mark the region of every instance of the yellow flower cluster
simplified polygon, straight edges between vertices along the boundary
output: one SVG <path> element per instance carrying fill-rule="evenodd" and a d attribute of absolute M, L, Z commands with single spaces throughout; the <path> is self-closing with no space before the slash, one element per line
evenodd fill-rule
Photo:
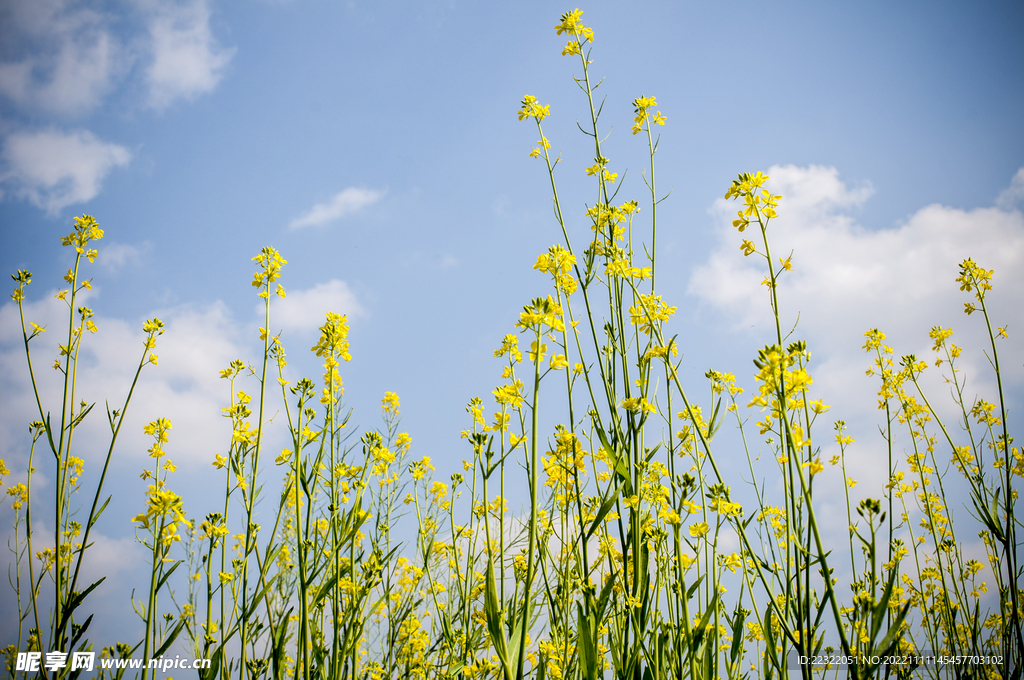
<path fill-rule="evenodd" d="M 638 303 L 629 307 L 629 311 L 631 324 L 639 326 L 641 331 L 645 334 L 650 335 L 655 325 L 659 322 L 667 321 L 676 312 L 677 308 L 662 301 L 659 295 L 650 294 L 648 295 L 640 295 Z"/>
<path fill-rule="evenodd" d="M 539 256 L 533 268 L 552 275 L 556 286 L 568 296 L 577 290 L 577 282 L 569 273 L 576 262 L 575 255 L 558 245 L 549 246 L 548 252 Z"/>
<path fill-rule="evenodd" d="M 572 487 L 577 476 L 583 477 L 586 473 L 585 458 L 588 453 L 582 446 L 576 435 L 559 425 L 556 429 L 556 446 L 554 451 L 548 450 L 547 457 L 542 460 L 547 477 L 545 485 L 554 489 L 557 497 L 564 503 L 568 500 L 566 495 Z"/>
<path fill-rule="evenodd" d="M 88 243 L 102 239 L 104 234 L 103 230 L 99 228 L 98 224 L 93 216 L 85 214 L 74 218 L 74 231 L 66 237 L 61 237 L 62 246 L 73 246 L 78 254 L 84 254 L 92 263 L 98 254 L 96 250 L 85 248 Z"/>
<path fill-rule="evenodd" d="M 652 267 L 634 267 L 626 258 L 609 262 L 606 266 L 605 272 L 606 276 L 612 277 L 633 278 L 641 280 L 645 280 L 650 278 L 652 274 Z"/>
<path fill-rule="evenodd" d="M 501 357 L 507 354 L 513 363 L 518 363 L 522 361 L 522 353 L 518 347 L 518 336 L 511 334 L 506 334 L 503 338 L 501 347 L 493 353 L 495 357 Z"/>
<path fill-rule="evenodd" d="M 250 283 L 254 287 L 260 288 L 259 296 L 265 299 L 269 297 L 270 285 L 278 279 L 282 267 L 287 263 L 277 250 L 269 246 L 263 248 L 259 254 L 251 259 L 260 265 L 261 271 L 254 272 L 254 280 Z M 275 293 L 280 297 L 285 297 L 285 291 L 279 283 Z"/>
<path fill-rule="evenodd" d="M 525 95 L 521 103 L 522 107 L 518 112 L 518 118 L 520 121 L 528 118 L 532 118 L 538 123 L 550 114 L 550 105 L 542 105 L 538 103 L 537 98 L 531 95 Z"/>
<path fill-rule="evenodd" d="M 991 280 L 995 270 L 986 270 L 975 263 L 972 259 L 969 258 L 960 263 L 960 274 L 955 281 L 960 284 L 960 291 L 974 292 L 977 301 L 983 305 L 986 293 L 992 289 Z M 980 309 L 971 303 L 965 303 L 965 313 L 969 315 Z"/>
<path fill-rule="evenodd" d="M 562 55 L 578 55 L 582 53 L 582 48 L 586 43 L 594 41 L 594 34 L 592 28 L 585 26 L 579 21 L 583 12 L 578 8 L 561 16 L 560 21 L 555 27 L 557 35 L 568 34 L 571 38 L 562 50 Z"/>
<path fill-rule="evenodd" d="M 386 414 L 394 416 L 398 414 L 400 404 L 398 395 L 393 392 L 386 392 L 385 395 L 381 401 L 381 406 Z"/>
<path fill-rule="evenodd" d="M 725 200 L 741 198 L 746 206 L 737 213 L 738 217 L 732 224 L 742 233 L 752 221 L 758 222 L 762 227 L 766 226 L 768 220 L 777 217 L 776 207 L 783 196 L 770 194 L 766 189 L 757 190 L 770 178 L 759 171 L 754 174 L 744 173 L 740 174 L 727 191 L 725 195 Z M 754 251 L 752 243 L 748 247 L 745 242 L 743 248 L 746 255 Z"/>
<path fill-rule="evenodd" d="M 645 129 L 649 130 L 649 124 L 652 123 L 660 125 L 664 125 L 667 119 L 661 112 L 654 112 L 653 116 L 650 110 L 657 106 L 655 97 L 649 97 L 641 96 L 633 101 L 635 112 L 634 123 L 630 130 L 634 136 Z M 647 128 L 643 127 L 646 122 L 648 124 Z"/>
<path fill-rule="evenodd" d="M 530 305 L 524 306 L 524 311 L 520 313 L 519 321 L 514 325 L 526 329 L 535 329 L 542 331 L 544 326 L 554 331 L 563 331 L 564 327 L 562 307 L 549 295 L 545 298 L 535 298 Z"/>
<path fill-rule="evenodd" d="M 615 182 L 618 175 L 610 171 L 605 168 L 608 162 L 607 158 L 599 156 L 595 158 L 595 164 L 584 169 L 588 176 L 596 176 L 601 180 L 610 184 Z"/>

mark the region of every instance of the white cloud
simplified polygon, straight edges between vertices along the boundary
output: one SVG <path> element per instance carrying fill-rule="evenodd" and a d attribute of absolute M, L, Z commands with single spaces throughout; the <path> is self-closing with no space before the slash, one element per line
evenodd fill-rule
<path fill-rule="evenodd" d="M 148 105 L 159 110 L 179 99 L 192 99 L 215 88 L 236 50 L 218 45 L 210 26 L 210 12 L 207 0 L 160 2 L 140 0 L 132 4 L 136 11 L 125 13 L 83 7 L 69 0 L 36 0 L 32 2 L 3 3 L 0 7 L 0 38 L 14 56 L 0 63 L 0 95 L 22 107 L 72 115 L 83 113 L 98 105 L 113 86 L 130 74 L 139 56 L 144 55 L 149 59 L 144 75 L 148 92 Z M 123 44 L 109 28 L 115 23 L 126 31 Z"/>
<path fill-rule="evenodd" d="M 103 180 L 113 168 L 128 165 L 132 154 L 124 147 L 99 140 L 90 132 L 83 130 L 67 132 L 52 129 L 44 131 L 12 133 L 5 141 L 2 156 L 6 169 L 0 177 L 0 181 L 13 183 L 15 195 L 28 199 L 51 215 L 55 215 L 66 206 L 90 200 L 98 194 Z"/>
<path fill-rule="evenodd" d="M 118 445 L 119 460 L 141 462 L 146 459 L 147 439 L 141 430 L 144 424 L 158 417 L 168 417 L 175 425 L 168 453 L 178 465 L 212 460 L 230 435 L 220 409 L 228 399 L 228 386 L 218 375 L 233 360 L 249 354 L 238 340 L 239 331 L 223 304 L 217 303 L 204 307 L 183 306 L 155 312 L 166 324 L 165 333 L 157 339 L 158 365 L 143 368 Z M 79 455 L 89 463 L 104 455 L 109 432 L 103 412 L 105 402 L 118 409 L 129 389 L 142 353 L 142 321 L 132 322 L 100 315 L 95 319 L 99 332 L 86 335 L 78 371 L 79 397 L 98 406 L 79 429 Z M 11 302 L 0 308 L 0 380 L 9 406 L 0 417 L 0 456 L 9 462 L 21 460 L 25 447 L 25 424 L 39 418 L 26 366 L 17 307 Z M 67 324 L 67 307 L 47 293 L 41 300 L 26 304 L 26 318 L 49 329 L 32 342 L 35 374 L 45 408 L 59 413 L 62 374 L 50 368 L 62 330 Z"/>
<path fill-rule="evenodd" d="M 782 195 L 778 220 L 771 223 L 769 235 L 776 264 L 793 252 L 793 272 L 784 272 L 778 289 L 784 334 L 800 319 L 794 337 L 810 341 L 815 395 L 834 406 L 828 418 L 857 421 L 861 429 L 853 475 L 867 480 L 885 472 L 871 452 L 875 442 L 877 377 L 864 376 L 871 360 L 863 351 L 863 333 L 872 327 L 884 331 L 897 356 L 913 353 L 924 360 L 933 357 L 927 333 L 936 324 L 956 331 L 953 341 L 965 348 L 960 367 L 969 378 L 966 399 L 979 395 L 995 402 L 995 382 L 983 352 L 989 342 L 983 318 L 963 315 L 964 303 L 973 299 L 954 282 L 960 261 L 968 257 L 994 272 L 994 289 L 987 298 L 993 325 L 1010 325 L 1010 337 L 999 345 L 1004 367 L 1019 367 L 1024 359 L 1024 329 L 1015 329 L 1024 305 L 1024 216 L 1020 211 L 993 207 L 966 211 L 935 204 L 922 208 L 893 228 L 868 229 L 848 213 L 868 198 L 869 190 L 849 190 L 834 168 L 777 166 L 769 169 L 769 189 Z M 704 313 L 722 314 L 735 331 L 757 336 L 757 343 L 774 342 L 775 328 L 765 285 L 765 261 L 755 254 L 745 259 L 738 246 L 743 238 L 757 239 L 759 234 L 739 233 L 730 225 L 738 205 L 720 199 L 711 212 L 717 217 L 720 244 L 690 278 L 689 292 L 700 300 Z M 925 371 L 925 387 L 931 389 L 940 412 L 952 408 L 939 368 Z M 1003 373 L 1010 404 L 1020 401 L 1021 378 L 1019 370 Z"/>
<path fill-rule="evenodd" d="M 177 99 L 190 99 L 214 89 L 223 75 L 223 71 L 237 50 L 219 47 L 210 29 L 210 12 L 205 0 L 193 0 L 186 4 L 163 3 L 150 20 L 149 29 L 152 42 L 153 60 L 148 69 L 149 105 L 161 110 Z"/>
<path fill-rule="evenodd" d="M 846 473 L 858 483 L 848 490 L 838 469 L 828 465 L 815 482 L 815 511 L 825 546 L 846 546 L 849 523 L 845 493 L 849 491 L 852 508 L 864 497 L 882 498 L 888 475 L 888 447 L 878 428 L 885 425 L 885 412 L 877 410 L 879 377 L 864 375 L 873 358 L 863 351 L 863 333 L 870 328 L 882 329 L 898 363 L 902 355 L 913 354 L 929 363 L 919 382 L 955 442 L 967 443 L 958 407 L 952 399 L 947 364 L 936 368 L 928 332 L 934 325 L 955 329 L 952 341 L 964 349 L 957 368 L 968 410 L 976 398 L 998 402 L 997 384 L 987 358 L 992 353 L 982 315 L 965 316 L 963 303 L 974 299 L 954 282 L 961 260 L 969 257 L 994 272 L 993 289 L 986 298 L 993 325 L 1009 325 L 1009 338 L 998 342 L 1004 394 L 1012 418 L 1024 401 L 1024 329 L 1018 327 L 1024 295 L 1024 215 L 1004 198 L 1024 183 L 1024 173 L 1018 173 L 995 207 L 961 210 L 936 204 L 921 207 L 904 221 L 886 228 L 868 228 L 854 217 L 856 209 L 868 199 L 871 189 L 850 190 L 834 168 L 779 166 L 768 169 L 770 191 L 783 195 L 777 220 L 768 228 L 775 263 L 793 253 L 793 271 L 782 274 L 779 291 L 783 335 L 800 319 L 791 340 L 806 339 L 811 353 L 812 399 L 821 398 L 832 409 L 820 418 L 811 434 L 824 462 L 839 452 L 830 423 L 842 418 L 855 442 L 846 450 Z M 740 235 L 731 224 L 739 205 L 719 199 L 711 211 L 716 220 L 719 244 L 690 278 L 689 293 L 700 301 L 698 315 L 724 321 L 729 333 L 749 340 L 747 356 L 716 358 L 716 368 L 734 372 L 748 394 L 754 390 L 752 357 L 759 346 L 775 342 L 775 325 L 764 280 L 767 266 L 759 255 L 744 257 L 739 247 L 743 238 L 760 239 L 755 226 Z M 720 434 L 728 452 L 751 445 L 755 478 L 773 505 L 785 490 L 774 459 L 749 428 L 761 415 L 751 410 L 745 443 L 728 431 Z M 944 477 L 950 515 L 968 538 L 975 532 L 967 487 L 954 471 Z M 893 453 L 896 469 L 906 471 L 905 457 L 914 450 L 903 423 L 894 422 Z M 938 436 L 935 454 L 940 473 L 950 461 L 950 449 L 933 419 L 927 433 Z M 750 479 L 742 453 L 739 461 L 720 454 L 719 462 Z M 974 540 L 963 545 L 964 554 L 984 560 L 983 546 Z M 749 485 L 735 486 L 734 493 L 746 503 L 756 503 Z M 836 566 L 839 581 L 854 578 L 842 560 Z M 911 505 L 909 522 L 916 523 L 921 513 Z"/>
<path fill-rule="evenodd" d="M 32 2 L 0 3 L 0 40 L 9 59 L 0 63 L 0 96 L 22 108 L 77 116 L 101 104 L 106 93 L 134 72 L 131 67 L 139 53 L 152 55 L 145 73 L 149 106 L 161 110 L 177 99 L 191 99 L 215 88 L 235 50 L 220 47 L 212 34 L 207 0 L 158 3 L 152 0 L 138 0 L 129 6 L 136 11 L 119 13 L 84 7 L 71 0 L 36 0 Z M 44 131 L 15 131 L 4 141 L 0 181 L 14 184 L 0 190 L 0 199 L 21 196 L 55 216 L 65 206 L 90 200 L 99 192 L 103 179 L 112 168 L 127 165 L 132 155 L 126 148 L 98 140 L 91 132 L 80 130 L 67 132 L 52 129 Z M 124 36 L 123 44 L 109 28 L 116 23 Z"/>
<path fill-rule="evenodd" d="M 146 553 L 134 536 L 130 518 L 144 508 L 146 483 L 138 474 L 154 465 L 146 450 L 153 440 L 142 432 L 144 424 L 162 416 L 171 420 L 174 426 L 165 450 L 179 468 L 168 480 L 169 487 L 184 497 L 187 516 L 200 518 L 218 507 L 212 500 L 224 481 L 209 464 L 216 453 L 226 453 L 231 427 L 219 410 L 228 403 L 229 385 L 217 375 L 233 359 L 247 356 L 237 340 L 237 328 L 220 303 L 200 308 L 185 306 L 157 312 L 166 323 L 166 332 L 156 340 L 159 365 L 144 367 L 129 406 L 105 482 L 103 496 L 114 497 L 92 534 L 80 582 L 87 585 L 106 575 L 106 580 L 88 599 L 87 609 L 96 617 L 89 637 L 105 645 L 132 633 L 131 592 L 147 582 Z M 98 333 L 85 335 L 78 373 L 77 398 L 96 405 L 76 431 L 72 452 L 84 461 L 83 485 L 75 504 L 85 514 L 111 437 L 104 406 L 120 409 L 142 353 L 141 322 L 98 316 Z M 7 484 L 25 481 L 29 443 L 28 422 L 39 419 L 26 364 L 16 306 L 9 302 L 0 308 L 0 389 L 5 407 L 0 413 L 0 454 L 12 472 Z M 31 291 L 25 317 L 49 329 L 31 343 L 36 377 L 45 410 L 51 413 L 54 424 L 60 422 L 61 374 L 50 368 L 67 321 L 67 308 L 48 291 Z M 42 442 L 37 445 L 32 485 L 39 510 L 33 521 L 40 547 L 52 544 L 53 519 L 45 499 L 52 498 L 53 458 Z M 99 308 L 101 290 L 78 301 Z M 0 623 L 0 635 L 14 633 L 10 616 Z M 242 378 L 235 387 L 254 392 L 250 379 Z M 9 592 L 0 599 L 3 606 L 14 606 Z M 11 536 L 9 527 L 0 538 Z"/>
<path fill-rule="evenodd" d="M 314 205 L 308 212 L 290 222 L 289 227 L 293 229 L 309 226 L 320 226 L 354 213 L 365 207 L 374 203 L 382 197 L 385 193 L 371 190 L 354 188 L 350 187 L 345 189 L 337 194 L 328 202 Z"/>
<path fill-rule="evenodd" d="M 117 41 L 106 28 L 107 20 L 103 15 L 93 10 L 76 7 L 62 0 L 41 0 L 37 2 L 7 3 L 0 21 L 7 25 L 0 34 L 8 45 L 30 53 L 25 56 L 0 63 L 0 94 L 21 106 L 66 114 L 80 113 L 96 106 L 110 87 L 117 70 L 130 61 Z"/>
<path fill-rule="evenodd" d="M 319 284 L 307 290 L 289 291 L 284 299 L 274 299 L 272 305 L 271 320 L 274 327 L 289 331 L 303 332 L 315 329 L 324 324 L 325 313 L 329 311 L 351 317 L 362 314 L 364 310 L 359 304 L 355 296 L 344 281 L 333 279 L 327 282 Z M 263 315 L 263 306 L 259 305 L 256 310 L 257 316 Z"/>
<path fill-rule="evenodd" d="M 1024 258 L 1024 217 L 1020 212 L 989 208 L 965 211 L 938 205 L 925 206 L 896 228 L 869 230 L 843 210 L 860 205 L 869 195 L 868 190 L 848 191 L 834 168 L 779 166 L 771 167 L 769 188 L 782 195 L 779 219 L 771 224 L 769 235 L 775 257 L 786 257 L 793 250 L 793 272 L 783 273 L 780 288 L 782 313 L 791 325 L 800 311 L 802 325 L 829 335 L 855 333 L 887 323 L 903 328 L 928 328 L 952 306 L 953 312 L 962 309 L 962 296 L 953 282 L 961 259 L 971 257 L 987 268 L 996 270 L 996 297 L 1018 298 L 1024 290 L 1020 265 Z M 690 293 L 734 316 L 737 327 L 766 323 L 771 318 L 766 289 L 759 283 L 764 277 L 764 260 L 755 255 L 744 259 L 739 248 L 740 237 L 730 225 L 736 205 L 722 200 L 713 209 L 720 217 L 721 244 L 691 278 Z"/>
<path fill-rule="evenodd" d="M 1015 175 L 1009 187 L 1001 192 L 996 202 L 997 206 L 1005 210 L 1011 210 L 1021 202 L 1024 198 L 1024 168 L 1020 168 Z"/>
<path fill-rule="evenodd" d="M 113 242 L 107 243 L 98 248 L 98 262 L 108 269 L 112 270 L 120 268 L 128 264 L 139 266 L 143 254 L 149 251 L 152 247 L 150 242 L 146 241 L 138 246 Z"/>

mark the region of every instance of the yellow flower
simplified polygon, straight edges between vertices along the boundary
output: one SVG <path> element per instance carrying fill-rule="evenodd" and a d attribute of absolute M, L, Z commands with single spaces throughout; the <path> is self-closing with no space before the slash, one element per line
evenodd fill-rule
<path fill-rule="evenodd" d="M 579 21 L 583 11 L 577 8 L 562 15 L 560 23 L 554 27 L 558 35 L 565 33 L 576 36 L 581 40 L 593 41 L 593 30 L 585 26 Z"/>
<path fill-rule="evenodd" d="M 528 354 L 529 359 L 536 362 L 543 361 L 547 347 L 546 343 L 539 343 L 536 341 L 532 341 L 530 350 Z"/>
<path fill-rule="evenodd" d="M 651 334 L 654 324 L 659 321 L 667 321 L 676 311 L 677 307 L 671 307 L 662 301 L 660 296 L 652 295 L 641 295 L 639 303 L 629 308 L 629 312 L 631 316 L 631 324 L 640 326 L 641 333 Z"/>
<path fill-rule="evenodd" d="M 529 95 L 525 95 L 522 101 L 522 107 L 518 112 L 518 118 L 520 121 L 530 117 L 534 118 L 538 123 L 549 115 L 550 105 L 540 105 L 537 101 L 536 97 Z"/>
<path fill-rule="evenodd" d="M 645 398 L 642 397 L 638 398 L 631 398 L 625 399 L 620 402 L 620 406 L 626 410 L 635 413 L 654 413 L 656 410 L 655 406 L 650 404 Z"/>
<path fill-rule="evenodd" d="M 723 499 L 717 499 L 712 503 L 712 508 L 716 510 L 721 514 L 726 515 L 738 516 L 742 514 L 742 507 L 740 503 L 733 502 Z"/>
<path fill-rule="evenodd" d="M 663 506 L 659 513 L 659 519 L 669 524 L 674 525 L 680 524 L 681 520 L 679 513 L 672 510 L 666 506 Z"/>
<path fill-rule="evenodd" d="M 146 434 L 154 436 L 159 442 L 164 443 L 168 441 L 169 437 L 166 432 L 172 428 L 172 424 L 169 420 L 162 418 L 157 419 L 144 426 L 144 431 Z"/>
<path fill-rule="evenodd" d="M 499 404 L 507 404 L 513 408 L 517 408 L 526 400 L 523 394 L 524 386 L 521 380 L 516 380 L 512 383 L 500 386 L 491 392 Z"/>
<path fill-rule="evenodd" d="M 501 347 L 493 353 L 495 357 L 501 357 L 508 353 L 511 360 L 519 363 L 522 359 L 522 354 L 518 347 L 518 339 L 516 335 L 508 334 L 503 338 Z M 502 376 L 506 378 L 510 376 Z"/>
<path fill-rule="evenodd" d="M 415 462 L 410 465 L 410 469 L 414 480 L 419 480 L 423 479 L 426 473 L 435 470 L 431 463 L 431 457 L 425 456 L 421 461 Z"/>
<path fill-rule="evenodd" d="M 339 357 L 347 361 L 352 360 L 349 352 L 347 316 L 335 314 L 327 311 L 325 324 L 319 328 L 321 334 L 319 340 L 311 349 L 318 357 L 331 358 Z"/>
<path fill-rule="evenodd" d="M 810 472 L 812 476 L 824 470 L 824 466 L 820 461 L 820 459 L 815 459 L 814 461 L 810 461 L 803 464 L 803 467 L 808 467 Z"/>
<path fill-rule="evenodd" d="M 397 394 L 393 392 L 386 392 L 384 397 L 381 401 L 382 409 L 387 413 L 394 415 L 398 413 L 399 407 L 399 398 Z"/>
<path fill-rule="evenodd" d="M 215 468 L 219 469 L 223 469 L 227 463 L 227 459 L 219 454 L 215 454 L 215 459 L 212 464 Z"/>
<path fill-rule="evenodd" d="M 634 124 L 631 129 L 632 134 L 635 135 L 642 131 L 644 123 L 649 121 L 660 125 L 664 125 L 667 119 L 662 113 L 656 111 L 652 116 L 649 112 L 650 109 L 657 106 L 656 97 L 649 97 L 641 96 L 633 101 L 635 112 Z"/>
<path fill-rule="evenodd" d="M 709 529 L 709 525 L 705 522 L 701 522 L 690 526 L 689 531 L 690 535 L 695 538 L 699 538 L 703 536 L 708 533 Z"/>
<path fill-rule="evenodd" d="M 511 415 L 502 413 L 494 413 L 494 422 L 491 426 L 491 430 L 496 431 L 503 431 L 507 426 Z"/>
<path fill-rule="evenodd" d="M 20 509 L 24 504 L 28 502 L 29 496 L 27 486 L 23 483 L 19 483 L 8 488 L 7 495 L 13 497 L 11 507 L 16 510 Z"/>

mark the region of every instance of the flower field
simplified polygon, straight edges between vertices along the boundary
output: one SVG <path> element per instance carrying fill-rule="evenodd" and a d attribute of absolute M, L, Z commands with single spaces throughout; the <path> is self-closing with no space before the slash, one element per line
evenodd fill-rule
<path fill-rule="evenodd" d="M 543 123 L 559 113 L 529 94 L 517 110 L 534 164 L 550 185 L 552 244 L 532 265 L 547 293 L 529 300 L 493 352 L 503 363 L 501 381 L 486 397 L 467 402 L 460 471 L 443 478 L 402 429 L 400 395 L 384 394 L 379 428 L 355 432 L 341 385 L 350 352 L 348 318 L 326 310 L 313 352 L 323 373 L 298 380 L 289 377 L 283 339 L 273 334 L 275 302 L 287 295 L 287 260 L 272 246 L 256 254 L 251 285 L 263 306 L 262 356 L 233 362 L 221 372 L 231 437 L 209 463 L 224 492 L 204 508 L 187 507 L 175 489 L 189 483 L 175 470 L 173 424 L 158 414 L 146 415 L 150 465 L 141 472 L 147 501 L 131 521 L 150 568 L 128 604 L 143 623 L 141 638 L 114 642 L 91 624 L 91 595 L 101 582 L 86 582 L 81 568 L 98 523 L 124 521 L 104 514 L 110 495 L 123 493 L 107 475 L 140 374 L 159 370 L 160 319 L 147 320 L 130 391 L 104 410 L 82 400 L 76 376 L 83 345 L 104 341 L 83 298 L 104 232 L 94 216 L 82 215 L 61 244 L 77 254 L 58 296 L 67 306 L 67 327 L 44 329 L 21 313 L 27 372 L 58 371 L 63 381 L 62 400 L 48 404 L 36 389 L 38 413 L 27 438 L 28 474 L 19 480 L 0 462 L 13 524 L 9 574 L 18 602 L 19 638 L 4 650 L 11 677 L 75 678 L 84 672 L 47 653 L 94 652 L 97 677 L 163 677 L 163 671 L 101 666 L 99 659 L 154 659 L 173 652 L 211 661 L 200 678 L 594 680 L 598 679 L 1020 677 L 1024 648 L 1024 595 L 1015 510 L 1024 454 L 1014 442 L 1004 391 L 1000 347 L 1009 320 L 989 317 L 989 299 L 999 295 L 999 274 L 968 258 L 947 279 L 962 292 L 966 323 L 984 329 L 995 393 L 974 397 L 951 328 L 920 329 L 932 340 L 930 356 L 902 355 L 887 343 L 884 329 L 864 329 L 864 367 L 877 383 L 879 430 L 888 453 L 884 484 L 866 490 L 849 476 L 846 456 L 855 438 L 814 387 L 810 347 L 790 320 L 779 284 L 796 266 L 793 252 L 781 258 L 772 234 L 787 205 L 762 171 L 722 179 L 722 192 L 736 209 L 734 256 L 758 262 L 763 300 L 775 320 L 771 343 L 751 350 L 751 376 L 708 370 L 699 394 L 680 379 L 683 330 L 674 324 L 677 308 L 659 292 L 659 204 L 667 197 L 655 182 L 659 132 L 671 119 L 652 95 L 635 97 L 630 138 L 649 158 L 639 196 L 617 197 L 626 172 L 605 155 L 593 30 L 574 9 L 554 27 L 578 75 L 580 132 L 593 144 L 593 158 L 580 160 L 591 182 L 589 197 L 561 195 L 558 164 Z M 76 430 L 87 417 L 109 423 L 105 463 L 87 466 L 77 454 Z M 845 491 L 846 532 L 840 537 L 822 527 L 823 489 Z M 31 273 L 18 270 L 12 298 L 22 311 L 33 294 Z M 33 342 L 42 333 L 61 334 L 58 357 L 36 355 Z M 569 212 L 584 203 L 589 235 L 573 240 Z M 943 374 L 946 389 L 933 394 L 921 380 L 923 372 Z M 267 449 L 270 427 L 290 442 L 280 452 Z M 983 559 L 963 547 L 976 536 L 985 547 Z M 741 460 L 744 474 L 732 477 L 722 462 Z M 27 652 L 41 654 L 38 671 L 24 666 Z M 39 515 L 53 517 L 52 534 L 39 530 Z"/>

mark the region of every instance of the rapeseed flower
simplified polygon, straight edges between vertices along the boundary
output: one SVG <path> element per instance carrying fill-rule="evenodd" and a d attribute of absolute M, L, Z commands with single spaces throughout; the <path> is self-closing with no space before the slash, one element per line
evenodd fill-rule
<path fill-rule="evenodd" d="M 536 97 L 529 95 L 525 95 L 522 101 L 522 107 L 518 112 L 518 118 L 520 121 L 526 118 L 533 118 L 538 123 L 548 116 L 550 111 L 550 105 L 540 105 L 537 101 Z"/>

